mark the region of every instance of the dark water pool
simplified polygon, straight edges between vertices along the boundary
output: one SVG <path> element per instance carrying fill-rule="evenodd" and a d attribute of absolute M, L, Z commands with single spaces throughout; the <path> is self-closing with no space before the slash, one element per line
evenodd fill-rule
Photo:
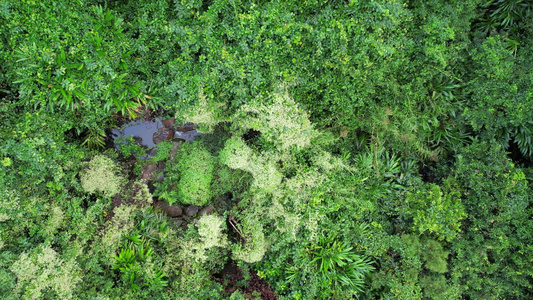
<path fill-rule="evenodd" d="M 155 143 L 153 141 L 153 135 L 158 129 L 163 127 L 161 120 L 156 120 L 154 121 L 136 121 L 129 123 L 125 124 L 121 129 L 113 129 L 112 132 L 115 143 L 117 143 L 117 139 L 123 136 L 126 137 L 132 136 L 136 141 L 145 146 L 149 148 L 155 146 Z"/>
<path fill-rule="evenodd" d="M 140 144 L 148 148 L 156 146 L 153 140 L 154 133 L 156 133 L 159 129 L 164 127 L 163 123 L 160 118 L 155 120 L 145 121 L 134 121 L 126 124 L 120 128 L 112 130 L 112 135 L 116 148 L 123 140 L 122 136 L 125 138 L 131 136 Z M 202 135 L 196 129 L 195 124 L 186 124 L 183 126 L 175 128 L 171 125 L 170 129 L 174 131 L 174 140 L 177 141 L 181 140 L 188 142 L 193 141 L 196 137 Z"/>

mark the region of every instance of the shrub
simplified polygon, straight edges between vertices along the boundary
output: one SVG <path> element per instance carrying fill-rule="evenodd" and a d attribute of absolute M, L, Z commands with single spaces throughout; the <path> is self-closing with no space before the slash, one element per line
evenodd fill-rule
<path fill-rule="evenodd" d="M 75 260 L 66 260 L 60 257 L 58 253 L 48 246 L 37 247 L 33 253 L 23 253 L 10 269 L 17 277 L 17 284 L 14 291 L 15 294 L 23 293 L 26 299 L 38 299 L 48 294 L 47 289 L 53 290 L 59 299 L 70 299 L 73 297 L 72 292 L 76 286 L 81 280 L 81 276 L 79 276 L 79 269 Z"/>
<path fill-rule="evenodd" d="M 220 153 L 220 158 L 221 162 L 231 168 L 243 170 L 251 173 L 254 179 L 253 184 L 256 187 L 267 192 L 271 192 L 278 188 L 282 180 L 282 175 L 277 169 L 273 159 L 269 159 L 268 156 L 255 153 L 254 150 L 247 145 L 242 138 L 234 137 L 228 140 L 227 140 L 224 148 Z"/>
<path fill-rule="evenodd" d="M 341 298 L 362 293 L 366 275 L 374 268 L 370 259 L 362 255 L 357 254 L 347 243 L 336 240 L 332 235 L 328 237 L 321 237 L 317 243 L 306 247 L 306 251 L 299 254 L 294 264 L 287 269 L 288 276 L 287 281 L 297 283 L 302 282 L 302 278 L 308 277 L 317 284 L 320 288 L 322 298 Z"/>
<path fill-rule="evenodd" d="M 462 202 L 469 217 L 464 222 L 463 231 L 450 247 L 450 269 L 453 280 L 461 285 L 463 294 L 473 299 L 490 298 L 527 298 L 531 291 L 531 281 L 533 270 L 530 259 L 533 255 L 533 250 L 530 246 L 533 242 L 531 234 L 533 227 L 531 220 L 531 191 L 524 173 L 509 160 L 500 146 L 495 143 L 474 141 L 472 145 L 463 148 L 457 156 L 455 167 L 451 175 L 456 178 L 462 192 Z"/>
<path fill-rule="evenodd" d="M 448 193 L 444 194 L 438 185 L 430 184 L 428 190 L 419 190 L 414 193 L 408 193 L 405 202 L 407 207 L 405 209 L 408 215 L 412 216 L 414 220 L 413 229 L 422 234 L 427 231 L 434 234 L 441 239 L 452 240 L 460 230 L 461 220 L 465 218 L 466 214 L 464 208 L 461 203 L 460 195 L 456 192 Z"/>
<path fill-rule="evenodd" d="M 195 142 L 196 143 L 185 144 L 181 149 L 178 159 L 178 167 L 180 174 L 180 179 L 178 185 L 178 197 L 179 201 L 185 204 L 192 204 L 201 206 L 207 203 L 210 199 L 212 195 L 211 190 L 211 183 L 213 178 L 214 164 L 215 163 L 214 159 L 208 151 L 199 143 Z"/>
<path fill-rule="evenodd" d="M 269 245 L 263 231 L 263 226 L 261 222 L 253 217 L 249 217 L 244 219 L 241 224 L 240 233 L 241 231 L 245 240 L 244 245 L 237 243 L 232 248 L 233 258 L 237 260 L 241 260 L 248 263 L 253 263 L 261 261 L 267 250 Z"/>
<path fill-rule="evenodd" d="M 213 215 L 204 215 L 199 219 L 198 224 L 198 232 L 202 239 L 203 245 L 205 248 L 218 247 L 223 247 L 227 246 L 227 242 L 226 237 L 222 232 L 225 228 L 225 221 L 221 218 L 217 216 Z"/>
<path fill-rule="evenodd" d="M 93 193 L 100 192 L 109 197 L 115 196 L 120 190 L 121 186 L 125 179 L 119 175 L 118 168 L 113 160 L 103 155 L 96 155 L 87 165 L 87 169 L 81 172 L 80 176 L 82 188 L 88 193 Z"/>

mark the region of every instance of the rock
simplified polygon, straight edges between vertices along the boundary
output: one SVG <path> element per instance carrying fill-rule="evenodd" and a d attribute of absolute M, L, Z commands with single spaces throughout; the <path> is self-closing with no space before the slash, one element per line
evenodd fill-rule
<path fill-rule="evenodd" d="M 190 205 L 192 206 L 188 206 L 185 210 L 185 214 L 188 216 L 192 216 L 199 212 L 199 207 L 195 205 Z"/>
<path fill-rule="evenodd" d="M 153 135 L 153 143 L 156 144 L 160 143 L 166 140 L 171 140 L 174 136 L 174 131 L 168 128 L 162 127 L 163 128 L 159 128 Z"/>
<path fill-rule="evenodd" d="M 165 211 L 168 216 L 173 217 L 177 217 L 182 215 L 182 211 L 181 207 L 173 205 L 170 205 L 162 201 L 155 200 L 154 203 L 154 207 L 158 207 L 164 211 Z"/>
<path fill-rule="evenodd" d="M 196 125 L 194 124 L 188 123 L 180 127 L 176 128 L 176 131 L 183 132 L 187 132 L 191 131 L 196 130 Z"/>
<path fill-rule="evenodd" d="M 168 119 L 162 122 L 162 124 L 164 127 L 169 129 L 172 128 L 175 122 L 175 118 L 174 117 L 169 119 Z"/>
<path fill-rule="evenodd" d="M 179 218 L 177 218 L 176 217 L 175 222 L 176 227 L 180 227 L 183 223 L 183 219 Z"/>
<path fill-rule="evenodd" d="M 214 206 L 213 205 L 209 205 L 211 206 L 208 206 L 199 211 L 198 215 L 200 216 L 207 215 L 205 214 L 209 215 L 212 214 L 214 210 Z"/>
<path fill-rule="evenodd" d="M 152 163 L 147 165 L 141 170 L 141 180 L 146 181 L 154 180 L 153 179 L 156 168 L 156 165 Z"/>

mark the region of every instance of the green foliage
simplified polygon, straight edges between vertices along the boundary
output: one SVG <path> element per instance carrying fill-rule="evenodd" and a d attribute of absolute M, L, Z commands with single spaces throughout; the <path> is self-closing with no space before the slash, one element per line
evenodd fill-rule
<path fill-rule="evenodd" d="M 265 236 L 262 223 L 260 222 L 252 216 L 247 216 L 240 224 L 239 232 L 241 233 L 244 240 L 244 245 L 238 243 L 232 246 L 232 257 L 236 260 L 241 260 L 248 263 L 253 263 L 261 261 L 268 248 L 269 244 Z"/>
<path fill-rule="evenodd" d="M 232 293 L 215 280 L 232 257 L 248 272 L 258 272 L 281 299 L 344 299 L 354 296 L 371 299 L 530 299 L 533 280 L 530 170 L 518 168 L 529 164 L 532 151 L 532 11 L 530 1 L 515 0 L 473 1 L 416 0 L 410 1 L 276 1 L 222 0 L 202 1 L 0 0 L 0 298 L 220 299 Z M 128 161 L 120 171 L 112 149 L 102 151 L 106 129 L 142 112 L 143 117 L 175 114 L 177 124 L 194 121 L 205 134 L 198 142 L 181 144 L 175 156 L 170 142 L 160 143 L 154 157 L 141 161 L 147 152 L 131 140 L 119 150 Z M 153 199 L 149 189 L 155 183 L 154 196 L 172 203 L 205 205 L 211 201 L 220 215 L 201 216 L 196 226 L 191 218 L 172 219 L 147 208 Z M 162 182 L 140 182 L 135 171 L 150 163 L 166 166 Z M 243 298 L 258 296 L 244 292 L 230 297 Z M 509 162 L 505 148 L 520 165 Z"/>
<path fill-rule="evenodd" d="M 93 117 L 90 112 L 96 110 L 109 111 L 118 111 L 135 117 L 135 109 L 145 103 L 146 99 L 141 92 L 141 84 L 128 70 L 133 64 L 131 42 L 125 31 L 127 25 L 114 11 L 93 5 L 87 1 L 70 1 L 58 3 L 51 0 L 38 3 L 11 3 L 5 29 L 12 35 L 5 44 L 15 55 L 3 57 L 11 68 L 6 75 L 18 90 L 25 104 L 45 108 L 51 111 L 81 111 L 83 115 Z M 26 31 L 26 35 L 16 34 L 21 31 Z M 21 71 L 15 72 L 15 68 Z"/>
<path fill-rule="evenodd" d="M 227 193 L 232 193 L 236 195 L 246 190 L 249 186 L 252 179 L 249 173 L 245 171 L 239 170 L 233 170 L 224 165 L 216 165 L 215 172 L 212 187 L 213 195 L 223 195 Z"/>
<path fill-rule="evenodd" d="M 149 161 L 155 163 L 166 160 L 170 157 L 170 153 L 173 147 L 174 147 L 172 141 L 166 141 L 160 142 L 157 146 L 157 150 L 156 154 L 152 157 L 151 157 Z"/>
<path fill-rule="evenodd" d="M 118 269 L 122 272 L 125 272 L 132 267 L 135 262 L 136 254 L 135 255 L 135 250 L 130 243 L 127 247 L 121 249 L 119 255 L 115 257 L 116 262 L 114 263 L 113 268 L 114 269 Z"/>
<path fill-rule="evenodd" d="M 425 276 L 420 279 L 420 284 L 423 289 L 425 296 L 430 299 L 455 299 L 459 298 L 457 294 L 453 294 L 454 292 L 450 288 L 447 283 L 446 279 L 444 275 L 432 275 L 428 276 Z"/>
<path fill-rule="evenodd" d="M 509 142 L 514 140 L 519 146 L 521 152 L 525 155 L 530 155 L 533 151 L 533 145 L 528 135 L 533 129 L 530 117 L 532 112 L 533 90 L 530 83 L 532 77 L 531 66 L 524 62 L 531 61 L 532 56 L 530 51 L 519 52 L 516 56 L 507 50 L 503 39 L 499 36 L 488 38 L 479 48 L 472 51 L 473 61 L 476 65 L 475 77 L 469 82 L 467 90 L 472 94 L 468 102 L 468 106 L 463 114 L 474 130 L 478 132 L 479 136 L 487 140 L 493 139 L 504 148 L 508 148 Z"/>
<path fill-rule="evenodd" d="M 202 205 L 206 204 L 211 198 L 211 183 L 213 179 L 213 174 L 215 166 L 215 161 L 209 152 L 204 148 L 200 142 L 195 142 L 190 144 L 186 144 L 181 147 L 176 158 L 178 164 L 171 164 L 166 168 L 167 174 L 162 183 L 158 184 L 154 194 L 168 201 L 171 205 L 176 202 L 187 204 Z"/>
<path fill-rule="evenodd" d="M 456 237 L 460 229 L 461 220 L 466 217 L 463 205 L 462 207 L 459 193 L 453 191 L 447 194 L 443 193 L 438 185 L 430 184 L 428 190 L 419 190 L 414 193 L 408 193 L 405 200 L 406 204 L 406 213 L 414 218 L 413 229 L 422 234 L 427 231 L 434 234 L 440 239 L 444 239 L 449 241 Z"/>
<path fill-rule="evenodd" d="M 431 240 L 427 240 L 424 246 L 424 250 L 422 252 L 422 259 L 425 263 L 425 267 L 430 270 L 434 272 L 441 273 L 447 273 L 447 263 L 446 261 L 448 257 L 449 252 L 443 250 L 442 245 L 437 241 Z"/>
<path fill-rule="evenodd" d="M 121 234 L 126 240 L 121 243 L 120 252 L 113 257 L 112 270 L 119 270 L 124 284 L 131 292 L 144 292 L 157 293 L 162 291 L 168 284 L 167 276 L 161 267 L 163 267 L 158 261 L 160 260 L 158 247 L 164 244 L 168 239 L 170 230 L 166 218 L 160 214 L 154 213 L 153 209 L 149 208 L 137 214 L 134 226 L 130 228 L 128 234 Z"/>
<path fill-rule="evenodd" d="M 503 31 L 515 37 L 522 37 L 525 29 L 527 29 L 528 21 L 533 10 L 533 5 L 527 1 L 519 0 L 492 0 L 486 2 L 483 6 L 484 11 L 483 15 L 476 25 L 476 29 L 483 32 L 486 35 L 491 35 L 496 33 L 499 31 Z"/>
<path fill-rule="evenodd" d="M 364 281 L 364 275 L 375 268 L 370 265 L 371 261 L 367 258 L 355 254 L 347 244 L 338 242 L 331 238 L 327 239 L 323 239 L 311 251 L 311 259 L 310 264 L 317 266 L 315 267 L 320 273 L 324 280 L 331 282 L 336 286 L 341 285 L 345 285 L 359 293 L 362 292 L 362 288 Z"/>
<path fill-rule="evenodd" d="M 531 288 L 532 272 L 530 258 L 532 254 L 530 234 L 525 234 L 533 229 L 530 221 L 531 207 L 531 193 L 523 172 L 511 163 L 499 146 L 482 142 L 476 142 L 470 146 L 464 148 L 458 156 L 452 175 L 457 178 L 462 190 L 462 202 L 469 217 L 464 223 L 463 231 L 458 240 L 451 245 L 451 270 L 453 278 L 461 284 L 463 294 L 475 298 L 511 298 L 509 297 L 526 298 Z"/>
<path fill-rule="evenodd" d="M 183 146 L 180 150 L 178 167 L 181 174 L 181 178 L 179 184 L 179 196 L 182 203 L 204 205 L 211 197 L 211 190 L 210 190 L 215 161 L 208 151 L 200 145 L 192 144 Z"/>
<path fill-rule="evenodd" d="M 119 150 L 122 155 L 126 158 L 128 158 L 132 156 L 132 155 L 136 157 L 142 157 L 146 154 L 146 149 L 141 145 L 131 136 L 125 137 L 127 136 L 119 136 L 115 141 L 115 143 L 119 145 Z"/>
<path fill-rule="evenodd" d="M 141 286 L 137 284 L 140 280 L 142 272 L 138 269 L 139 265 L 146 261 L 154 255 L 153 251 L 150 246 L 150 242 L 140 238 L 140 236 L 134 236 L 129 238 L 131 241 L 126 243 L 120 251 L 119 255 L 115 256 L 115 260 L 112 269 L 118 269 L 123 275 L 129 283 L 130 290 L 137 291 L 141 289 Z M 159 270 L 155 272 L 155 276 L 151 278 L 144 278 L 145 282 L 144 285 L 154 288 L 154 286 L 161 289 L 168 285 L 168 281 L 163 279 L 166 275 Z"/>
<path fill-rule="evenodd" d="M 97 130 L 93 129 L 90 129 L 87 134 L 84 141 L 83 141 L 82 145 L 86 145 L 90 148 L 92 149 L 103 148 L 105 145 L 105 132 L 101 129 Z"/>
<path fill-rule="evenodd" d="M 156 241 L 161 243 L 166 241 L 170 232 L 170 228 L 168 222 L 163 214 L 155 212 L 153 209 L 149 208 L 142 211 L 138 216 L 138 220 L 135 226 L 133 236 L 141 237 L 149 240 Z"/>

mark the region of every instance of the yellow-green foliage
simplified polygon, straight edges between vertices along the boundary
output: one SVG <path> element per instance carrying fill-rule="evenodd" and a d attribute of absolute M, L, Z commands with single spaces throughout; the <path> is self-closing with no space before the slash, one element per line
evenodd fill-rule
<path fill-rule="evenodd" d="M 134 187 L 138 189 L 138 190 L 134 196 L 134 200 L 136 203 L 140 203 L 143 205 L 151 205 L 153 202 L 152 194 L 150 192 L 148 187 L 145 183 L 139 182 L 134 183 Z"/>
<path fill-rule="evenodd" d="M 293 238 L 297 238 L 296 237 L 297 232 L 300 225 L 300 215 L 294 213 L 288 212 L 286 208 L 279 202 L 279 200 L 274 198 L 271 205 L 268 210 L 268 217 L 273 220 L 278 221 L 276 223 L 276 227 L 279 231 L 283 233 L 287 232 L 290 233 Z"/>
<path fill-rule="evenodd" d="M 219 103 L 215 103 L 207 99 L 207 98 L 203 92 L 203 88 L 200 88 L 198 94 L 198 103 L 194 106 L 184 112 L 180 112 L 176 113 L 176 118 L 184 120 L 198 125 L 198 131 L 206 133 L 212 132 L 214 128 L 219 122 L 223 121 L 218 114 L 221 110 L 225 104 Z"/>
<path fill-rule="evenodd" d="M 307 113 L 296 104 L 286 91 L 272 95 L 273 104 L 265 105 L 262 99 L 257 100 L 254 104 L 242 106 L 240 110 L 234 117 L 234 125 L 242 133 L 249 129 L 253 129 L 261 132 L 264 138 L 274 143 L 279 150 L 286 150 L 293 146 L 299 148 L 303 148 L 309 145 L 315 133 L 308 118 Z"/>
<path fill-rule="evenodd" d="M 221 162 L 231 168 L 244 170 L 252 174 L 254 180 L 253 184 L 258 188 L 267 191 L 272 191 L 279 187 L 282 179 L 282 174 L 277 169 L 274 161 L 269 159 L 265 156 L 255 154 L 253 150 L 239 137 L 234 137 L 228 140 L 227 140 L 224 148 L 220 153 Z"/>
<path fill-rule="evenodd" d="M 52 236 L 61 225 L 63 221 L 64 217 L 64 213 L 62 209 L 59 207 L 53 207 L 51 210 L 51 214 L 45 226 L 43 231 L 47 237 L 52 237 Z"/>
<path fill-rule="evenodd" d="M 65 260 L 59 257 L 58 253 L 48 246 L 41 246 L 32 254 L 22 253 L 17 261 L 12 265 L 11 270 L 17 277 L 17 284 L 13 292 L 25 299 L 41 299 L 47 291 L 49 289 L 53 290 L 57 295 L 51 298 L 67 299 L 71 299 L 73 290 L 81 280 L 79 275 L 80 270 L 74 259 L 69 260 Z"/>
<path fill-rule="evenodd" d="M 198 224 L 198 232 L 201 236 L 204 248 L 219 247 L 223 247 L 227 246 L 227 241 L 226 237 L 222 232 L 225 228 L 225 221 L 221 218 L 217 216 L 213 215 L 204 215 L 199 219 Z"/>
<path fill-rule="evenodd" d="M 264 234 L 263 229 L 262 223 L 257 219 L 250 216 L 242 221 L 240 230 L 244 236 L 246 240 L 245 245 L 237 244 L 232 248 L 233 258 L 237 260 L 241 260 L 248 263 L 253 263 L 261 261 L 268 248 L 269 245 Z"/>
<path fill-rule="evenodd" d="M 4 190 L 0 190 L 0 222 L 4 222 L 9 220 L 13 218 L 22 218 L 22 212 L 17 213 L 20 208 L 20 200 L 18 195 L 16 191 L 12 190 L 8 190 L 2 189 Z"/>
<path fill-rule="evenodd" d="M 107 226 L 101 242 L 102 249 L 111 263 L 114 256 L 113 250 L 117 248 L 120 244 L 122 235 L 128 232 L 133 229 L 134 225 L 134 219 L 133 212 L 135 208 L 134 206 L 122 205 L 113 210 L 115 214 L 112 220 L 112 224 Z"/>
<path fill-rule="evenodd" d="M 341 158 L 334 156 L 329 152 L 323 150 L 319 150 L 312 158 L 313 164 L 320 168 L 327 173 L 335 171 L 344 170 L 348 169 L 348 167 Z"/>
<path fill-rule="evenodd" d="M 109 158 L 103 155 L 96 155 L 88 164 L 88 168 L 80 174 L 81 182 L 83 189 L 88 193 L 102 192 L 105 195 L 111 197 L 115 195 L 119 192 L 124 179 L 118 175 L 118 169 L 115 163 Z"/>
<path fill-rule="evenodd" d="M 313 190 L 322 185 L 327 178 L 326 175 L 315 170 L 307 170 L 304 172 L 299 172 L 291 178 L 284 180 L 282 184 L 275 191 L 271 193 L 271 200 L 263 203 L 267 207 L 268 217 L 273 220 L 273 223 L 278 231 L 290 233 L 294 238 L 301 226 L 309 231 L 312 239 L 316 238 L 319 234 L 318 226 L 319 224 L 318 220 L 324 217 L 313 207 L 324 205 L 325 200 L 323 199 L 322 194 L 318 194 Z M 259 202 L 259 199 L 254 199 L 254 202 Z"/>

